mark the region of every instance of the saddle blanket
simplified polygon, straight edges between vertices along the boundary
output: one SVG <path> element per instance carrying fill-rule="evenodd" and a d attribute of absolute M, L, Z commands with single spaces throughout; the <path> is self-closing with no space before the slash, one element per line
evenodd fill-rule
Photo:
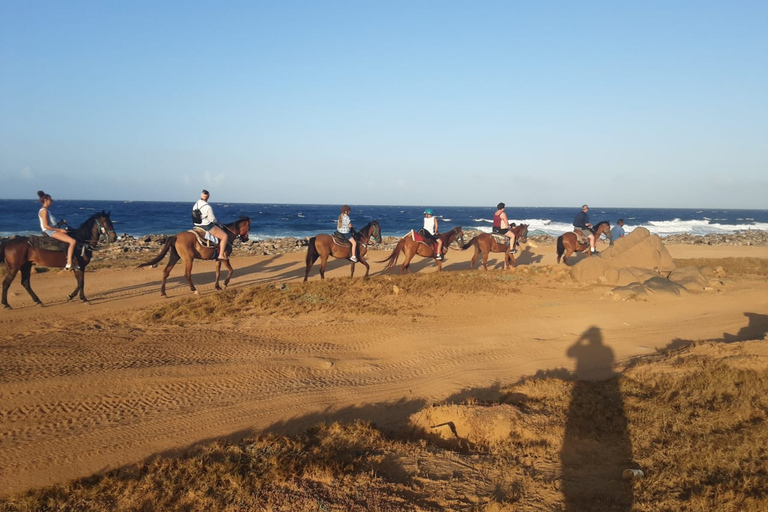
<path fill-rule="evenodd" d="M 47 235 L 28 235 L 28 243 L 37 249 L 55 252 L 64 252 L 68 250 L 69 244 L 55 239 Z M 79 241 L 77 241 L 75 252 L 84 257 L 86 253 L 87 246 Z"/>
<path fill-rule="evenodd" d="M 412 240 L 416 242 L 426 243 L 424 244 L 430 245 L 432 244 L 432 240 L 428 240 L 420 233 L 412 229 L 406 236 L 411 236 Z"/>
<path fill-rule="evenodd" d="M 38 249 L 58 252 L 67 250 L 70 245 L 46 235 L 29 235 L 29 244 Z"/>
<path fill-rule="evenodd" d="M 588 234 L 592 234 L 590 232 L 585 230 L 583 231 L 580 229 L 574 229 L 573 233 L 574 232 L 577 238 L 578 243 L 581 244 L 587 244 L 589 243 Z"/>
<path fill-rule="evenodd" d="M 205 247 L 212 247 L 218 245 L 219 239 L 212 235 L 208 232 L 202 229 L 198 228 L 192 228 L 194 229 L 188 230 L 196 235 L 200 244 Z"/>
<path fill-rule="evenodd" d="M 344 235 L 338 232 L 334 232 L 331 236 L 334 243 L 341 246 L 351 247 L 351 242 L 344 237 Z"/>
<path fill-rule="evenodd" d="M 491 233 L 491 236 L 494 238 L 495 242 L 501 245 L 509 245 L 510 239 L 510 238 L 503 234 Z"/>

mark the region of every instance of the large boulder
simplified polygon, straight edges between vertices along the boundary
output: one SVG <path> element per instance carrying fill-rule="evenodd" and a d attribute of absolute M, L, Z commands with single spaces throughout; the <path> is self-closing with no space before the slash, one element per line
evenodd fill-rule
<path fill-rule="evenodd" d="M 626 236 L 617 240 L 612 246 L 601 252 L 598 257 L 588 257 L 571 267 L 571 275 L 577 282 L 625 285 L 635 282 L 642 282 L 652 277 L 662 275 L 666 276 L 670 271 L 674 270 L 676 266 L 671 256 L 657 235 L 651 235 L 647 229 L 641 227 L 634 230 Z"/>

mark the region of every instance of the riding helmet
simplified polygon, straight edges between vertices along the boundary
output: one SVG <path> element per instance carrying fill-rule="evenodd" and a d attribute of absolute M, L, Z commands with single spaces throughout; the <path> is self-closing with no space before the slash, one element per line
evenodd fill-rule
<path fill-rule="evenodd" d="M 427 208 L 426 210 L 425 208 L 424 214 L 433 215 L 433 211 L 431 209 Z"/>

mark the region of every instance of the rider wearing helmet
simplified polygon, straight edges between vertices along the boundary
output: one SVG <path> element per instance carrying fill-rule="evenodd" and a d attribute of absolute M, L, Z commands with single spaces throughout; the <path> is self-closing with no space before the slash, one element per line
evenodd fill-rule
<path fill-rule="evenodd" d="M 358 261 L 356 257 L 356 247 L 357 243 L 353 235 L 353 227 L 349 215 L 350 211 L 350 207 L 346 205 L 341 207 L 341 212 L 337 220 L 337 232 L 341 234 L 346 239 L 351 243 L 351 255 L 349 259 L 354 263 Z"/>
<path fill-rule="evenodd" d="M 435 260 L 442 260 L 442 248 L 443 242 L 438 236 L 439 232 L 437 219 L 434 215 L 431 209 L 427 208 L 424 212 L 425 217 L 422 232 L 422 234 L 436 243 L 435 254 Z"/>
<path fill-rule="evenodd" d="M 588 238 L 591 251 L 593 253 L 597 253 L 595 246 L 596 241 L 592 225 L 589 221 L 588 212 L 589 208 L 587 204 L 583 204 L 580 212 L 575 217 L 573 223 L 575 232 L 580 231 Z"/>

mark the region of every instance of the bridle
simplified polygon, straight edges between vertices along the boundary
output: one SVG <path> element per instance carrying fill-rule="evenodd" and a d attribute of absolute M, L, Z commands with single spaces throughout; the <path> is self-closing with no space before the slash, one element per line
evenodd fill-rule
<path fill-rule="evenodd" d="M 250 222 L 243 219 L 234 222 L 239 223 L 239 227 L 240 233 L 236 232 L 231 228 L 227 224 L 223 225 L 224 228 L 235 236 L 240 238 L 240 240 L 244 242 L 248 240 Z M 231 244 L 234 241 L 230 239 L 229 243 Z M 246 225 L 245 229 L 242 225 Z"/>
<path fill-rule="evenodd" d="M 98 217 L 94 217 L 94 221 L 98 229 L 97 228 L 98 235 L 95 242 L 97 245 L 101 240 L 103 236 L 109 240 L 111 234 L 116 236 L 115 230 L 110 227 L 109 228 L 104 224 L 100 222 Z"/>

